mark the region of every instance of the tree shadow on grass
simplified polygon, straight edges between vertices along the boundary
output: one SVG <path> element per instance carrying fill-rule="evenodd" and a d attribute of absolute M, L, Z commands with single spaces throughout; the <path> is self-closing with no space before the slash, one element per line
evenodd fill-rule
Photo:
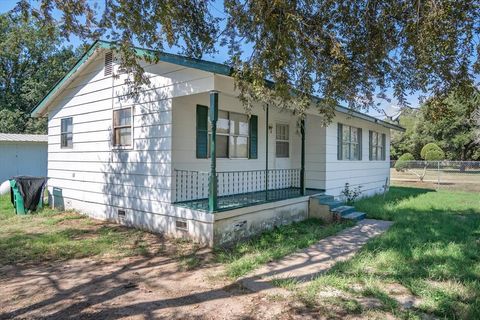
<path fill-rule="evenodd" d="M 69 259 L 95 256 L 105 254 L 116 256 L 137 255 L 149 255 L 151 250 L 147 250 L 146 245 L 153 242 L 161 244 L 164 241 L 161 235 L 148 233 L 119 226 L 113 225 L 106 225 L 94 228 L 68 228 L 60 230 L 48 232 L 35 232 L 29 233 L 21 232 L 17 232 L 7 236 L 0 237 L 0 265 L 9 265 L 11 264 L 24 266 L 35 265 L 42 261 L 45 262 L 64 261 Z M 125 244 L 131 242 L 130 246 Z M 141 246 L 144 241 L 145 245 Z"/>
<path fill-rule="evenodd" d="M 473 209 L 457 210 L 454 214 L 449 209 L 444 210 L 432 208 L 428 210 L 415 210 L 411 208 L 400 209 L 393 226 L 383 235 L 370 241 L 353 259 L 336 265 L 328 274 L 355 282 L 364 279 L 374 279 L 382 283 L 399 282 L 424 301 L 428 302 L 422 311 L 449 318 L 461 318 L 478 319 L 480 315 L 480 292 L 478 263 L 480 259 L 480 212 Z"/>

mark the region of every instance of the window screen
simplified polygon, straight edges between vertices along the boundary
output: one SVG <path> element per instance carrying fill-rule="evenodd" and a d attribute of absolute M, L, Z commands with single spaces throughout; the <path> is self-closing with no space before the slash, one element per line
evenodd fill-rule
<path fill-rule="evenodd" d="M 245 114 L 230 112 L 219 110 L 218 115 L 216 137 L 216 154 L 217 158 L 248 158 L 249 146 L 250 124 L 248 116 Z M 211 132 L 211 125 L 209 120 L 208 122 L 209 133 L 208 146 L 208 154 L 210 154 Z"/>
<path fill-rule="evenodd" d="M 70 117 L 69 118 L 65 118 L 61 119 L 61 148 L 72 148 L 73 146 L 73 119 L 74 118 Z"/>
<path fill-rule="evenodd" d="M 288 158 L 289 156 L 289 125 L 287 124 L 277 124 L 276 127 L 276 157 L 279 158 Z"/>
<path fill-rule="evenodd" d="M 114 117 L 113 130 L 114 128 L 113 136 L 113 140 L 114 146 L 132 146 L 132 124 L 131 126 L 132 117 L 131 108 L 125 108 L 123 109 L 114 110 Z"/>

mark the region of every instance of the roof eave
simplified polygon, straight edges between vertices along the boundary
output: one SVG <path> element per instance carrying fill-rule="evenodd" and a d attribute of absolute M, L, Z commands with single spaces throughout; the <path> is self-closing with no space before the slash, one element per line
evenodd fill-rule
<path fill-rule="evenodd" d="M 223 64 L 171 54 L 143 48 L 134 47 L 136 54 L 140 57 L 155 59 L 159 61 L 180 65 L 184 66 L 226 76 L 231 76 L 233 71 L 231 67 Z M 32 117 L 42 116 L 45 109 L 48 103 L 70 79 L 99 48 L 109 49 L 115 47 L 115 43 L 101 40 L 96 40 L 75 64 L 65 76 L 61 78 L 35 107 L 31 114 Z M 335 110 L 345 114 L 349 114 L 362 119 L 379 124 L 387 128 L 403 132 L 406 130 L 402 127 L 347 108 L 339 106 Z M 319 99 L 317 96 L 313 98 Z"/>
<path fill-rule="evenodd" d="M 137 56 L 145 58 L 158 59 L 158 61 L 180 65 L 222 75 L 231 76 L 232 72 L 232 68 L 226 65 L 218 63 L 166 53 L 156 51 L 144 48 L 134 47 L 135 52 Z M 108 49 L 116 47 L 114 43 L 102 40 L 96 40 L 90 47 L 77 61 L 67 74 L 58 81 L 35 107 L 31 113 L 32 117 L 42 116 L 42 113 L 48 103 L 57 93 L 81 67 L 95 52 L 99 48 Z"/>
<path fill-rule="evenodd" d="M 378 124 L 390 129 L 402 132 L 406 132 L 406 129 L 398 125 L 393 124 L 389 122 L 379 119 L 360 112 L 340 106 L 336 106 L 336 111 L 346 114 L 348 114 L 364 120 Z"/>
<path fill-rule="evenodd" d="M 49 101 L 57 94 L 61 87 L 65 85 L 71 78 L 84 64 L 95 52 L 98 47 L 105 47 L 105 42 L 101 41 L 95 41 L 85 53 L 81 56 L 70 70 L 59 80 L 57 82 L 35 107 L 31 113 L 31 117 L 38 117 L 43 115 L 43 112 Z"/>

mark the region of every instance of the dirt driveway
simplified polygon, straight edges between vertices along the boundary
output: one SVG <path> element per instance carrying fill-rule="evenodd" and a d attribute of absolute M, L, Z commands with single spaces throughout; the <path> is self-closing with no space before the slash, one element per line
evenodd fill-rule
<path fill-rule="evenodd" d="M 287 299 L 273 296 L 266 293 L 253 293 L 221 277 L 221 266 L 201 267 L 195 270 L 183 271 L 176 260 L 166 257 L 134 257 L 111 261 L 97 261 L 90 259 L 80 259 L 36 267 L 16 268 L 9 266 L 0 268 L 0 319 L 39 319 L 156 319 L 160 318 L 179 319 L 289 319 L 297 316 L 292 313 L 291 306 Z"/>

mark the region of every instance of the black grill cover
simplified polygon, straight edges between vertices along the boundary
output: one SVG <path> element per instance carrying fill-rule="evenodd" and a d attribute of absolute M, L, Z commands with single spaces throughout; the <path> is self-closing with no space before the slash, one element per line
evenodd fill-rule
<path fill-rule="evenodd" d="M 38 205 L 43 194 L 44 188 L 48 178 L 43 177 L 21 176 L 17 176 L 12 178 L 12 179 L 16 181 L 19 191 L 23 198 L 24 202 L 24 206 L 26 210 L 35 211 Z"/>

